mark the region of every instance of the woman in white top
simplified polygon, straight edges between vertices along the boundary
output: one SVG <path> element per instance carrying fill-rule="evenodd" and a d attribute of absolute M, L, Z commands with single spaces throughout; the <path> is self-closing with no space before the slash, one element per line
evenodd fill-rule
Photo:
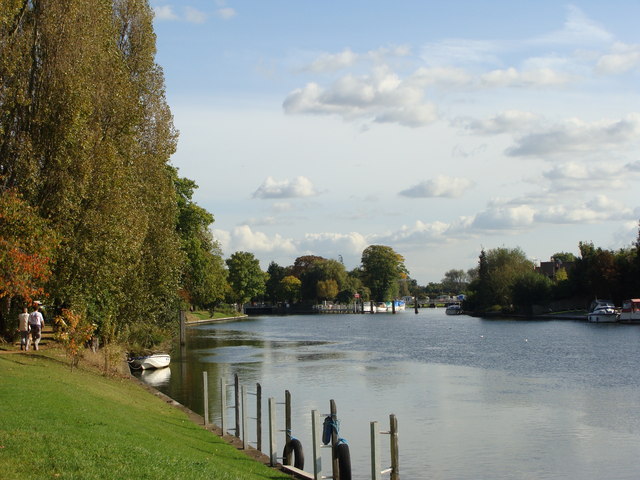
<path fill-rule="evenodd" d="M 20 342 L 20 346 L 21 350 L 28 350 L 29 329 L 29 325 L 28 321 L 29 319 L 29 315 L 27 307 L 24 307 L 23 312 L 18 315 L 19 322 Z"/>

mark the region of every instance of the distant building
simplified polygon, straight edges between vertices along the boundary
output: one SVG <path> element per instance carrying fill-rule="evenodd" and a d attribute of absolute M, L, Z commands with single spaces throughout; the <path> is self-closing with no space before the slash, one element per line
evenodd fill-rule
<path fill-rule="evenodd" d="M 556 278 L 556 275 L 559 270 L 564 269 L 568 274 L 576 263 L 574 262 L 562 262 L 561 260 L 553 259 L 547 262 L 540 262 L 540 266 L 536 267 L 536 271 L 546 276 L 552 280 Z"/>

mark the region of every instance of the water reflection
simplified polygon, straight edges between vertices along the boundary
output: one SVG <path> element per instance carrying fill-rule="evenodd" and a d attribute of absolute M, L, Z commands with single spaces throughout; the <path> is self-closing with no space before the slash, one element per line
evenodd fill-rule
<path fill-rule="evenodd" d="M 188 348 L 171 363 L 171 380 L 160 387 L 166 394 L 202 413 L 202 371 L 208 372 L 210 389 L 209 409 L 214 423 L 221 421 L 219 378 L 230 384 L 235 373 L 251 391 L 259 381 L 263 389 L 263 412 L 269 396 L 283 402 L 285 388 L 292 393 L 295 434 L 310 453 L 309 410 L 328 411 L 329 398 L 337 401 L 342 434 L 350 443 L 355 479 L 369 478 L 369 422 L 376 419 L 384 430 L 390 412 L 397 414 L 400 425 L 401 478 L 490 479 L 635 479 L 640 465 L 640 415 L 637 406 L 640 401 L 640 326 L 605 326 L 574 322 L 489 321 L 464 317 L 446 317 L 442 311 L 427 310 L 418 314 L 297 317 L 264 317 L 238 323 L 201 326 L 189 329 Z M 233 405 L 232 389 L 226 389 L 227 403 Z M 250 440 L 256 440 L 255 426 L 250 424 Z M 253 413 L 256 401 L 250 397 L 248 409 Z M 277 414 L 281 428 L 283 412 L 280 406 Z M 232 423 L 233 412 L 227 412 L 227 422 Z M 280 451 L 283 438 L 277 438 Z"/>

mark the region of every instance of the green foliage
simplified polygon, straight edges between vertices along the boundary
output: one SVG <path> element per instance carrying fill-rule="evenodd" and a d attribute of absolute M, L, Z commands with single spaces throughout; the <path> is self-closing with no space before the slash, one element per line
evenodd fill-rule
<path fill-rule="evenodd" d="M 296 277 L 291 275 L 288 275 L 281 279 L 279 283 L 279 291 L 282 296 L 282 299 L 287 301 L 291 303 L 296 303 L 300 299 L 302 282 Z"/>
<path fill-rule="evenodd" d="M 551 295 L 553 282 L 547 277 L 532 270 L 522 274 L 515 279 L 511 288 L 513 303 L 517 310 L 525 310 L 528 314 L 533 305 L 546 305 L 551 299 Z"/>
<path fill-rule="evenodd" d="M 469 297 L 465 303 L 465 309 L 470 310 L 484 311 L 493 305 L 499 305 L 504 309 L 512 309 L 514 304 L 513 287 L 517 279 L 534 271 L 534 265 L 526 256 L 520 248 L 509 249 L 505 248 L 497 248 L 487 252 L 483 249 L 479 257 L 478 276 L 469 286 Z"/>
<path fill-rule="evenodd" d="M 230 294 L 233 301 L 241 305 L 263 294 L 266 290 L 266 283 L 267 277 L 266 273 L 261 270 L 259 262 L 252 253 L 239 251 L 233 254 L 226 261 L 228 268 L 228 280 L 231 290 Z"/>
<path fill-rule="evenodd" d="M 221 297 L 219 291 L 212 293 L 219 284 L 222 266 L 218 250 L 201 227 L 210 224 L 213 217 L 186 201 L 195 185 L 175 180 L 176 174 L 167 165 L 175 149 L 177 136 L 165 98 L 163 73 L 155 61 L 155 36 L 153 32 L 153 12 L 146 0 L 72 0 L 61 2 L 31 2 L 11 0 L 0 4 L 0 193 L 16 188 L 40 218 L 47 218 L 47 228 L 61 240 L 50 265 L 52 273 L 46 288 L 55 309 L 66 307 L 86 314 L 111 341 L 127 333 L 128 326 L 143 318 L 151 325 L 167 325 L 175 321 L 181 279 L 202 303 Z M 197 233 L 179 236 L 193 226 Z M 183 268 L 188 259 L 190 269 Z"/>
<path fill-rule="evenodd" d="M 317 282 L 316 287 L 316 292 L 318 299 L 323 300 L 331 300 L 335 299 L 338 294 L 339 290 L 338 283 L 332 279 L 326 280 L 321 280 Z"/>
<path fill-rule="evenodd" d="M 51 275 L 50 266 L 58 241 L 54 231 L 49 228 L 49 222 L 39 216 L 37 210 L 27 204 L 15 190 L 11 189 L 0 193 L 0 306 L 0 336 L 12 330 L 8 318 L 15 318 L 20 304 L 11 309 L 11 300 L 15 297 L 26 303 L 30 303 L 37 297 L 41 298 L 44 293 L 44 285 Z"/>
<path fill-rule="evenodd" d="M 371 290 L 371 296 L 374 301 L 387 301 L 392 299 L 397 296 L 398 290 L 398 280 L 406 278 L 408 272 L 404 264 L 404 258 L 393 250 L 391 247 L 379 245 L 373 245 L 366 248 L 363 252 L 361 261 L 362 265 L 362 282 Z"/>
<path fill-rule="evenodd" d="M 62 314 L 55 318 L 55 323 L 58 328 L 55 337 L 63 346 L 67 354 L 71 359 L 71 369 L 77 367 L 81 353 L 85 348 L 86 342 L 90 340 L 96 329 L 96 325 L 91 324 L 81 315 L 67 309 L 62 309 Z"/>

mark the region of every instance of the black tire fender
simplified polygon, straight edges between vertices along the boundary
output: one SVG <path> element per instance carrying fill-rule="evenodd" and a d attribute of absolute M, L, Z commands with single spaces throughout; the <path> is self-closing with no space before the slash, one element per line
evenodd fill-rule
<path fill-rule="evenodd" d="M 339 480 L 352 480 L 351 468 L 350 453 L 348 443 L 341 442 L 336 445 L 336 455 L 338 460 L 339 470 Z"/>
<path fill-rule="evenodd" d="M 283 464 L 287 465 L 291 465 L 291 458 L 293 455 L 294 459 L 293 466 L 298 469 L 303 470 L 304 466 L 304 457 L 303 448 L 301 442 L 296 438 L 291 438 L 287 443 L 284 448 L 283 455 Z"/>

